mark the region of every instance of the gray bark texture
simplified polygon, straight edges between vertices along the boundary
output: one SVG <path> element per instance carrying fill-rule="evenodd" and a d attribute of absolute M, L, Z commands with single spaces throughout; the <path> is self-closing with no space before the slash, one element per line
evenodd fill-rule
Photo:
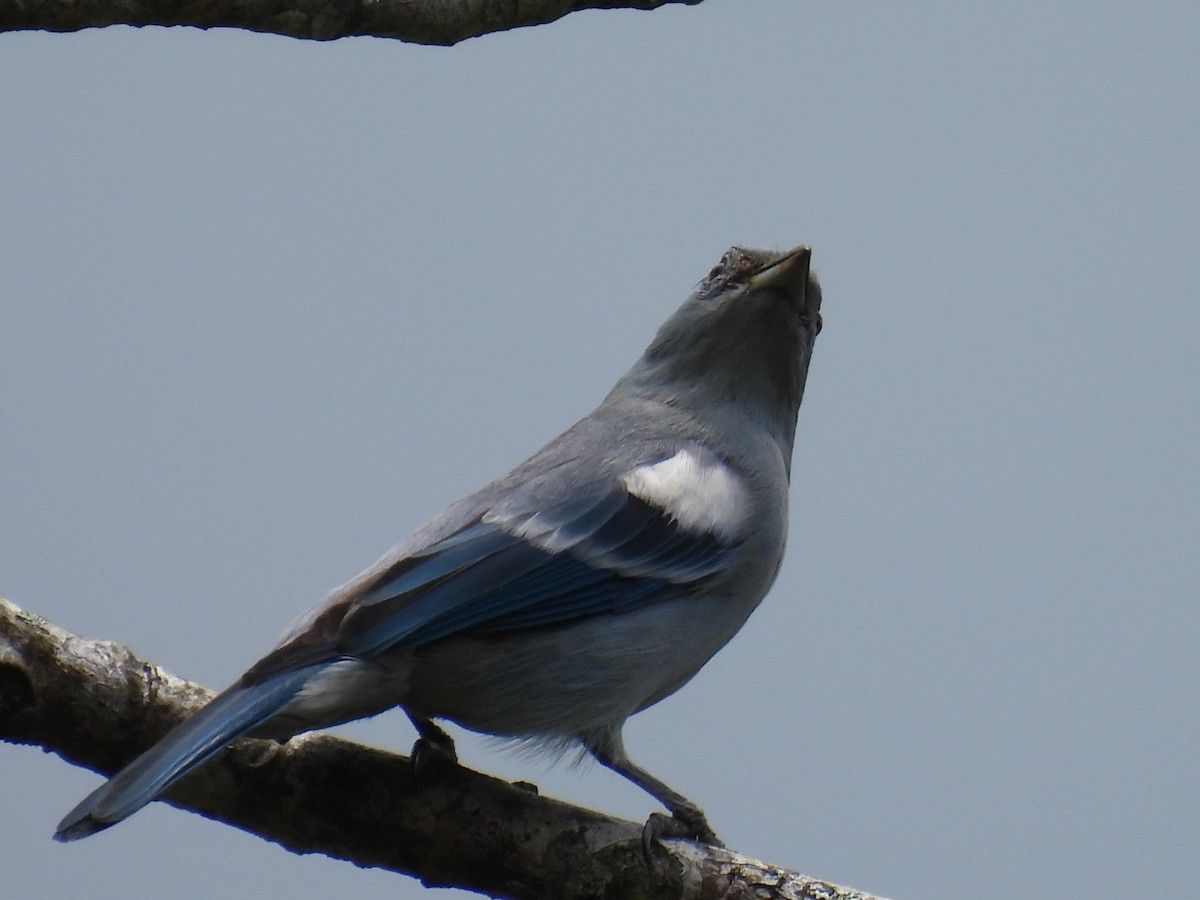
<path fill-rule="evenodd" d="M 121 24 L 135 26 L 191 26 L 201 28 L 229 27 L 312 40 L 329 40 L 352 36 L 375 36 L 422 44 L 452 45 L 469 38 L 498 31 L 552 22 L 570 13 L 582 10 L 623 8 L 649 10 L 673 3 L 695 5 L 702 0 L 183 0 L 0 0 L 0 31 L 37 30 L 69 32 Z"/>
<path fill-rule="evenodd" d="M 454 886 L 501 898 L 729 900 L 877 900 L 872 896 L 689 841 L 667 839 L 648 862 L 641 849 L 641 825 L 538 796 L 530 785 L 510 784 L 435 758 L 415 782 L 407 758 L 316 733 L 282 744 L 242 739 L 182 780 L 165 798 L 170 804 L 240 828 L 299 853 L 320 853 L 366 867 L 378 867 L 416 877 L 428 886 Z M 76 765 L 110 775 L 210 698 L 212 693 L 139 658 L 122 645 L 77 637 L 0 599 L 0 741 L 41 747 Z"/>

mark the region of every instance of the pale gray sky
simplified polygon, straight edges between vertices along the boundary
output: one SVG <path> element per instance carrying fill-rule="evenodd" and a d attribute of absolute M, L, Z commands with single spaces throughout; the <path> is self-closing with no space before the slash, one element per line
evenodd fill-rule
<path fill-rule="evenodd" d="M 1184 897 L 1200 882 L 1198 443 L 1200 432 L 1200 8 L 1194 4 L 820 4 L 710 0 L 697 8 L 580 14 L 554 25 L 434 49 L 361 38 L 324 45 L 238 32 L 152 29 L 0 36 L 0 594 L 78 633 L 120 640 L 181 675 L 221 688 L 255 660 L 292 618 L 447 503 L 496 476 L 590 408 L 730 243 L 813 247 L 826 307 L 795 452 L 791 548 L 778 584 L 746 628 L 685 690 L 629 723 L 627 742 L 638 761 L 700 803 L 734 849 L 895 898 L 1000 900 L 1030 889 L 1047 896 L 1104 896 L 1131 882 Z M 0 746 L 0 834 L 8 897 L 427 897 L 416 881 L 303 857 L 161 804 L 80 845 L 52 844 L 53 825 L 99 778 L 32 749 Z M 641 820 L 653 802 L 606 770 L 544 765 L 470 739 L 459 745 L 467 765 L 540 784 L 545 793 Z M 414 736 L 402 714 L 348 732 L 406 753 Z"/>

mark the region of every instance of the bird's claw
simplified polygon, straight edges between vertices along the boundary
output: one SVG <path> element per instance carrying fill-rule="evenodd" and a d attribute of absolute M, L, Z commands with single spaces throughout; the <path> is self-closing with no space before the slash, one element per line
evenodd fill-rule
<path fill-rule="evenodd" d="M 442 764 L 457 764 L 457 756 L 452 737 L 439 729 L 422 732 L 412 747 L 410 762 L 414 787 L 419 788 L 421 778 L 424 772 L 429 771 L 431 766 L 435 767 Z"/>
<path fill-rule="evenodd" d="M 661 838 L 672 838 L 679 837 L 690 838 L 711 846 L 720 848 L 724 846 L 709 825 L 703 812 L 697 808 L 677 808 L 671 816 L 660 813 L 652 813 L 642 829 L 642 846 L 644 855 L 648 864 L 653 862 L 654 847 L 659 844 Z"/>

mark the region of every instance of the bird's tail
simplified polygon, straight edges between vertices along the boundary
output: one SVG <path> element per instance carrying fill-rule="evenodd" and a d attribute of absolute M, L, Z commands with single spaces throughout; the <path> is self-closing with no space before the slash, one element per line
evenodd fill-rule
<path fill-rule="evenodd" d="M 65 842 L 83 838 L 120 822 L 153 800 L 188 772 L 234 740 L 244 735 L 279 711 L 298 694 L 320 666 L 310 666 L 303 669 L 288 671 L 251 686 L 237 684 L 219 695 L 190 718 L 184 721 L 72 809 L 58 825 L 54 839 Z"/>

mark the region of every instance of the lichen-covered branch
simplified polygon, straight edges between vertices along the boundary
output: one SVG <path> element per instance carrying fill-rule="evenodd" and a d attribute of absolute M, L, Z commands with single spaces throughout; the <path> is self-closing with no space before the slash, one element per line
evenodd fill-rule
<path fill-rule="evenodd" d="M 182 25 L 202 28 L 229 27 L 315 40 L 329 40 L 350 36 L 376 36 L 423 44 L 450 45 L 483 34 L 552 22 L 570 13 L 587 9 L 626 8 L 648 10 L 672 3 L 697 4 L 702 0 L 188 0 L 0 0 L 0 31 L 37 30 L 64 32 L 114 25 Z"/>
<path fill-rule="evenodd" d="M 167 796 L 166 801 L 264 837 L 297 852 L 314 852 L 415 876 L 428 885 L 455 886 L 510 898 L 679 898 L 683 900 L 800 900 L 875 900 L 869 896 L 688 841 L 666 841 L 651 865 L 641 851 L 641 826 L 538 796 L 532 788 L 508 784 L 435 758 L 415 783 L 406 758 L 316 733 L 281 745 L 266 741 L 242 740 L 182 780 Z M 137 657 L 124 646 L 77 637 L 0 599 L 0 740 L 43 747 L 73 763 L 108 774 L 117 769 L 210 697 L 211 693 Z"/>

